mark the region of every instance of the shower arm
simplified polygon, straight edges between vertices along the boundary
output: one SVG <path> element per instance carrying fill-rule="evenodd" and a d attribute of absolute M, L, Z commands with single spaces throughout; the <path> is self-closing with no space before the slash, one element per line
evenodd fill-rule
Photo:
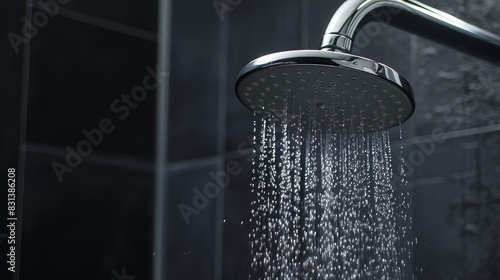
<path fill-rule="evenodd" d="M 353 49 L 353 42 L 360 29 L 369 22 L 377 21 L 383 25 L 389 25 L 423 37 L 496 64 L 500 66 L 500 37 L 432 7 L 413 0 L 347 0 L 334 14 L 326 30 L 320 49 L 328 51 L 340 51 L 350 53 Z"/>

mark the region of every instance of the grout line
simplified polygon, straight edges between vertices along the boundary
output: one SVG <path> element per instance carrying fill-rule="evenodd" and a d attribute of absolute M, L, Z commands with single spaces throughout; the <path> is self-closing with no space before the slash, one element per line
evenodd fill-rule
<path fill-rule="evenodd" d="M 228 71 L 227 69 L 228 65 L 228 22 L 230 18 L 225 21 L 221 22 L 219 40 L 219 70 L 218 93 L 219 97 L 218 104 L 218 120 L 217 153 L 217 170 L 224 170 L 225 164 L 225 156 L 226 118 Z M 215 218 L 214 263 L 214 280 L 223 280 L 223 275 L 222 269 L 223 267 L 223 258 L 224 214 L 224 190 L 216 197 L 215 214 Z"/>
<path fill-rule="evenodd" d="M 157 42 L 157 35 L 153 32 L 130 26 L 118 23 L 113 21 L 82 13 L 72 10 L 66 8 L 60 7 L 59 10 L 58 15 L 81 22 L 96 26 L 105 29 L 128 35 L 134 37 L 153 42 Z M 34 8 L 38 9 L 42 9 L 35 4 Z"/>
<path fill-rule="evenodd" d="M 196 158 L 185 160 L 167 163 L 167 167 L 169 171 L 180 171 L 190 169 L 197 166 L 205 166 L 207 165 L 216 163 L 219 159 L 219 155 L 213 155 L 215 156 L 203 157 Z"/>
<path fill-rule="evenodd" d="M 493 125 L 473 128 L 454 131 L 446 132 L 443 133 L 443 136 L 446 136 L 446 140 L 476 135 L 500 131 L 500 124 L 495 124 L 497 125 Z M 405 146 L 414 145 L 418 141 L 422 141 L 426 139 L 432 139 L 432 135 L 426 135 L 422 136 L 413 137 L 401 140 L 394 141 L 390 146 L 398 146 L 400 145 Z"/>
<path fill-rule="evenodd" d="M 86 161 L 98 164 L 104 164 L 144 170 L 154 170 L 154 163 L 149 160 L 134 158 L 124 155 L 102 154 L 92 154 L 85 158 Z M 172 162 L 167 162 L 165 171 L 180 171 L 189 169 L 198 166 L 202 166 L 212 164 L 220 158 L 238 158 L 239 154 L 237 151 L 233 151 L 222 155 L 223 156 L 216 155 L 189 159 Z M 33 153 L 50 156 L 64 159 L 67 153 L 62 147 L 51 146 L 44 144 L 30 143 L 28 144 L 20 145 L 20 150 L 30 153 Z"/>
<path fill-rule="evenodd" d="M 153 245 L 152 280 L 165 280 L 174 276 L 168 275 L 167 266 L 167 261 L 168 211 L 167 199 L 168 185 L 168 174 L 167 170 L 168 152 L 168 143 L 169 119 L 168 110 L 170 78 L 168 75 L 157 89 L 156 125 L 155 162 L 154 224 L 154 236 Z M 171 34 L 172 16 L 172 0 L 158 0 L 158 13 L 157 17 L 158 27 L 157 58 L 159 73 L 169 73 L 170 69 Z"/>
<path fill-rule="evenodd" d="M 31 58 L 30 56 L 31 52 L 31 40 L 28 40 L 23 49 L 22 72 L 22 77 L 20 111 L 19 145 L 18 149 L 19 157 L 18 162 L 19 166 L 18 166 L 17 195 L 17 200 L 22 206 L 24 201 L 25 178 L 24 177 L 26 173 L 25 169 L 26 167 L 26 153 L 22 147 L 26 144 L 27 126 L 28 103 L 29 99 L 30 64 Z M 18 225 L 16 229 L 17 243 L 16 241 L 17 266 L 22 268 L 22 244 L 23 216 L 24 214 L 23 207 L 19 207 L 17 210 Z M 26 0 L 25 5 L 25 16 L 28 20 L 32 21 L 32 0 Z M 18 270 L 13 279 L 20 280 L 20 273 Z"/>
<path fill-rule="evenodd" d="M 444 176 L 435 176 L 420 178 L 413 181 L 417 188 L 418 188 L 419 185 L 438 184 L 440 184 L 448 182 L 451 180 L 457 180 L 465 178 L 474 177 L 478 175 L 478 171 L 474 169 L 475 170 L 465 170 L 457 172 L 448 173 L 448 175 Z M 494 170 L 494 172 L 500 172 L 500 165 L 496 165 L 498 166 L 493 166 L 492 170 Z"/>
<path fill-rule="evenodd" d="M 112 155 L 98 154 L 91 154 L 83 159 L 83 161 L 93 163 L 111 165 L 119 167 L 141 170 L 151 171 L 154 169 L 154 165 L 152 161 L 136 159 L 128 157 Z M 25 144 L 20 148 L 27 152 L 32 153 L 47 155 L 64 159 L 67 153 L 65 150 L 52 146 L 36 144 Z"/>

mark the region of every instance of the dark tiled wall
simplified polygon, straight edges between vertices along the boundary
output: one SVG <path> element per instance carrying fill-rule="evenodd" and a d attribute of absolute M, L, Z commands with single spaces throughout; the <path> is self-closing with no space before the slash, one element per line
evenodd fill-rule
<path fill-rule="evenodd" d="M 156 2 L 142 3 L 140 13 L 131 13 L 132 4 L 114 2 L 105 4 L 72 1 L 67 4 L 49 8 L 37 1 L 32 9 L 33 21 L 46 19 L 38 27 L 29 44 L 18 55 L 11 52 L 6 56 L 24 58 L 24 70 L 29 74 L 16 81 L 28 90 L 17 95 L 26 94 L 27 101 L 26 130 L 26 145 L 20 146 L 25 164 L 24 190 L 18 189 L 19 195 L 23 194 L 22 235 L 18 235 L 22 252 L 18 263 L 22 268 L 19 279 L 111 279 L 117 275 L 132 275 L 142 279 L 150 279 L 154 249 L 152 243 L 154 192 L 153 177 L 155 93 L 153 89 L 143 92 L 135 86 L 144 85 L 144 78 L 156 69 L 156 51 L 155 18 Z M 121 95 L 139 95 L 138 101 L 125 100 Z M 13 29 L 13 32 L 21 33 L 21 25 Z M 151 16 L 145 17 L 143 11 Z"/>
<path fill-rule="evenodd" d="M 22 279 L 110 279 L 123 270 L 139 279 L 150 279 L 155 250 L 152 243 L 154 191 L 155 90 L 147 91 L 143 100 L 136 102 L 124 99 L 156 69 L 157 2 L 75 1 L 63 5 L 32 40 L 24 69 L 30 74 L 22 81 L 23 51 L 16 55 L 6 39 L 0 45 L 5 62 L 0 68 L 2 85 L 2 133 L 9 128 L 16 132 L 23 84 L 27 85 L 27 125 L 26 167 L 22 245 Z M 212 1 L 176 1 L 173 5 L 169 116 L 169 178 L 168 201 L 167 270 L 172 279 L 246 279 L 250 262 L 248 243 L 250 190 L 249 137 L 252 133 L 253 116 L 235 97 L 233 86 L 239 71 L 250 60 L 272 52 L 304 48 L 317 49 L 332 13 L 344 1 L 243 1 L 219 16 Z M 419 149 L 415 139 L 423 140 L 437 127 L 449 132 L 449 140 L 436 144 L 434 150 L 412 172 L 408 187 L 413 196 L 414 235 L 418 238 L 414 263 L 421 270 L 420 279 L 497 279 L 499 257 L 499 175 L 500 169 L 498 101 L 500 86 L 500 71 L 492 66 L 451 50 L 392 28 L 381 30 L 359 54 L 389 64 L 413 83 L 418 108 L 413 118 L 403 125 L 406 159 Z M 500 6 L 494 1 L 429 1 L 424 2 L 500 34 Z M 0 5 L 1 34 L 21 32 L 24 7 L 13 1 L 2 1 Z M 239 172 L 230 176 L 224 191 L 205 200 L 201 210 L 193 206 L 200 190 L 217 182 L 218 175 L 232 159 L 236 161 Z M 86 148 L 80 143 L 88 137 L 81 130 L 94 131 L 105 118 L 115 127 L 80 161 L 68 151 Z M 17 161 L 16 134 L 2 136 L 2 164 Z M 475 92 L 493 93 L 471 112 L 460 110 L 459 104 Z M 54 170 L 54 161 L 68 166 L 68 160 L 74 164 L 59 179 Z M 442 115 L 450 111 L 462 121 L 451 121 Z M 390 131 L 394 139 L 398 148 L 398 131 Z M 179 207 L 192 207 L 183 217 Z M 33 9 L 34 14 L 42 11 L 39 5 Z"/>
<path fill-rule="evenodd" d="M 498 158 L 500 152 L 498 138 L 498 101 L 500 94 L 500 73 L 498 68 L 490 64 L 422 39 L 416 39 L 415 46 L 417 61 L 415 87 L 418 104 L 422 104 L 417 112 L 414 129 L 416 135 L 430 135 L 434 128 L 438 127 L 449 133 L 450 139 L 436 145 L 436 151 L 426 159 L 423 165 L 417 168 L 413 177 L 415 235 L 419 240 L 415 249 L 416 265 L 423 269 L 422 279 L 495 279 L 500 277 L 500 270 L 496 264 L 500 261 L 499 249 L 500 239 L 497 233 L 500 228 L 500 220 L 497 215 L 499 206 L 498 195 L 500 188 Z M 424 1 L 427 3 L 497 34 L 500 34 L 499 22 L 500 8 L 497 1 Z M 409 145 L 408 152 L 419 148 L 414 145 Z"/>
<path fill-rule="evenodd" d="M 22 55 L 16 55 L 7 36 L 11 31 L 20 28 L 22 23 L 19 20 L 24 12 L 24 6 L 16 1 L 4 1 L 0 3 L 0 31 L 2 35 L 2 39 L 0 42 L 0 53 L 9 55 L 2 55 L 2 65 L 0 68 L 0 82 L 2 86 L 1 96 L 3 100 L 0 105 L 0 127 L 2 131 L 2 145 L 0 145 L 0 151 L 1 157 L 0 162 L 2 169 L 7 168 L 11 164 L 16 163 L 18 155 L 17 148 L 19 129 L 19 106 L 21 98 L 20 94 L 21 90 L 22 62 Z"/>
<path fill-rule="evenodd" d="M 170 115 L 170 142 L 169 157 L 171 161 L 175 161 L 212 156 L 218 153 L 218 146 L 219 118 L 224 109 L 220 103 L 220 69 L 225 55 L 220 50 L 227 42 L 221 41 L 222 31 L 222 25 L 210 1 L 173 1 L 172 56 L 171 74 Z"/>
<path fill-rule="evenodd" d="M 22 23 L 19 20 L 24 12 L 24 6 L 22 2 L 13 0 L 0 2 L 0 32 L 2 40 L 0 40 L 0 52 L 1 56 L 0 69 L 0 84 L 2 88 L 0 95 L 1 100 L 0 105 L 0 167 L 5 175 L 8 168 L 18 167 L 18 150 L 20 119 L 21 85 L 22 67 L 22 55 L 13 55 L 14 51 L 6 35 L 13 30 L 20 28 Z M 0 231 L 0 250 L 4 256 L 10 246 L 7 241 L 7 233 L 6 224 L 2 224 Z M 13 275 L 7 269 L 7 263 L 2 261 L 0 274 L 2 278 L 8 280 L 13 279 Z M 7 215 L 7 211 L 0 211 L 0 219 L 6 222 Z M 2 192 L 2 200 L 7 198 L 6 192 Z M 2 203 L 2 207 L 7 206 L 6 203 Z"/>
<path fill-rule="evenodd" d="M 154 114 L 155 92 L 146 90 L 144 100 L 136 101 L 131 97 L 128 104 L 121 95 L 131 96 L 133 88 L 143 84 L 143 79 L 148 73 L 145 67 L 156 68 L 156 43 L 136 38 L 69 18 L 60 16 L 52 19 L 33 39 L 31 44 L 30 77 L 30 90 L 28 114 L 27 142 L 61 147 L 74 146 L 88 137 L 81 131 L 86 129 L 91 135 L 93 130 L 100 129 L 100 122 L 104 119 L 110 119 L 112 132 L 103 131 L 102 141 L 92 149 L 92 153 L 132 156 L 151 160 L 154 155 Z M 95 136 L 98 142 L 100 137 Z"/>
<path fill-rule="evenodd" d="M 151 260 L 153 256 L 151 245 L 152 234 L 153 184 L 151 171 L 143 168 L 119 166 L 112 164 L 84 162 L 80 165 L 76 175 L 66 178 L 62 184 L 52 176 L 51 163 L 56 157 L 32 151 L 27 154 L 27 168 L 25 186 L 22 245 L 23 246 L 21 279 L 64 279 L 70 276 L 77 279 L 112 279 L 112 270 L 120 271 L 123 267 L 128 274 L 144 279 L 151 279 Z"/>

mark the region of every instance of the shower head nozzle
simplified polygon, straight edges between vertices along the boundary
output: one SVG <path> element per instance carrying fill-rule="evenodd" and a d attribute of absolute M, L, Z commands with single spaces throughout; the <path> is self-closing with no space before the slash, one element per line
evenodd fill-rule
<path fill-rule="evenodd" d="M 236 83 L 236 94 L 246 107 L 260 115 L 283 121 L 292 120 L 299 122 L 304 127 L 337 132 L 370 132 L 389 128 L 405 121 L 412 115 L 415 107 L 411 86 L 406 80 L 390 67 L 366 58 L 350 54 L 339 52 L 312 50 L 300 50 L 276 53 L 261 57 L 251 62 L 243 68 Z"/>

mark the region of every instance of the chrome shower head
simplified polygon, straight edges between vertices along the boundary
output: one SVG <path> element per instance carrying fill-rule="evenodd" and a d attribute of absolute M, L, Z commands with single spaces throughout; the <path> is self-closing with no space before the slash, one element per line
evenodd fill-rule
<path fill-rule="evenodd" d="M 303 125 L 324 130 L 329 129 L 336 131 L 373 131 L 392 127 L 407 120 L 413 113 L 415 105 L 411 88 L 408 82 L 394 70 L 387 66 L 369 59 L 351 54 L 355 37 L 364 25 L 369 22 L 378 22 L 380 26 L 391 25 L 497 64 L 500 47 L 500 37 L 415 0 L 346 0 L 333 16 L 327 28 L 319 51 L 313 50 L 290 51 L 266 55 L 251 62 L 241 71 L 236 84 L 236 92 L 243 104 L 260 115 L 269 116 L 283 120 L 298 120 Z"/>
<path fill-rule="evenodd" d="M 242 103 L 251 110 L 260 115 L 283 121 L 298 121 L 303 127 L 340 132 L 369 132 L 393 127 L 407 120 L 414 113 L 415 104 L 410 84 L 392 68 L 363 57 L 340 52 L 313 50 L 299 50 L 282 52 L 263 56 L 251 62 L 243 68 L 236 83 L 236 93 Z"/>

